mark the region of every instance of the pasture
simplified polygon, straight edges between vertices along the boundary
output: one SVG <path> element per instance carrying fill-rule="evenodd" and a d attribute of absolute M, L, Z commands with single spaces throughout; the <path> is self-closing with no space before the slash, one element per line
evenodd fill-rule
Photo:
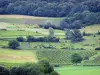
<path fill-rule="evenodd" d="M 30 16 L 16 15 L 0 15 L 0 22 L 4 22 L 16 24 L 45 24 L 46 21 L 51 21 L 53 23 L 51 24 L 59 25 L 61 20 L 64 18 L 56 18 L 50 17 L 52 18 L 46 17 L 34 17 Z"/>
<path fill-rule="evenodd" d="M 100 66 L 93 66 L 95 67 L 87 66 L 83 66 L 85 67 L 79 66 L 69 66 L 71 67 L 67 66 L 65 67 L 55 68 L 56 71 L 61 75 L 99 75 L 100 73 Z"/>
<path fill-rule="evenodd" d="M 11 67 L 17 65 L 15 64 L 19 65 L 23 63 L 32 62 L 37 62 L 38 60 L 37 61 L 36 51 L 34 50 L 16 50 L 6 49 L 0 48 L 0 63 L 1 65 L 5 65 L 5 66 L 10 68 Z"/>
<path fill-rule="evenodd" d="M 97 35 L 97 32 L 100 31 L 100 25 L 96 25 L 88 26 L 84 28 L 80 29 L 81 33 L 85 32 L 84 31 L 88 34 L 92 34 L 91 35 L 85 36 L 83 36 L 84 40 L 82 42 L 74 43 L 73 43 L 69 40 L 65 40 L 65 31 L 61 30 L 54 29 L 54 33 L 57 38 L 60 38 L 60 42 L 24 42 L 20 42 L 20 50 L 13 50 L 8 48 L 8 43 L 10 40 L 14 40 L 18 37 L 23 37 L 26 39 L 27 36 L 30 35 L 34 37 L 44 37 L 49 35 L 49 30 L 47 29 L 41 28 L 37 25 L 40 24 L 45 24 L 45 22 L 49 20 L 50 21 L 54 24 L 57 25 L 59 25 L 60 20 L 64 19 L 62 18 L 56 18 L 40 17 L 36 17 L 17 15 L 0 15 L 0 65 L 4 65 L 8 67 L 10 67 L 16 65 L 22 64 L 28 62 L 35 62 L 35 63 L 39 60 L 44 59 L 44 58 L 49 60 L 50 64 L 51 64 L 54 66 L 56 65 L 61 67 L 56 67 L 55 66 L 55 70 L 61 74 L 59 75 L 84 75 L 82 74 L 89 75 L 99 75 L 100 71 L 100 67 L 96 65 L 100 65 L 100 51 L 96 51 L 95 49 L 100 47 L 100 35 Z M 88 60 L 83 60 L 80 64 L 79 66 L 69 66 L 67 65 L 72 65 L 71 60 L 71 55 L 75 53 L 79 53 L 83 58 L 86 56 L 90 57 L 89 58 Z M 89 66 L 93 66 L 95 66 L 94 65 L 98 67 L 90 67 Z M 67 67 L 62 67 L 62 66 L 66 65 L 65 66 Z M 90 65 L 88 66 L 87 66 L 85 65 Z"/>

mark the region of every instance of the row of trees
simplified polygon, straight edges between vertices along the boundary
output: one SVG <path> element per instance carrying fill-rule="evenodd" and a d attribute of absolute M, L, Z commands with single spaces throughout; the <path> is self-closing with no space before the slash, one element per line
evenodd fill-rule
<path fill-rule="evenodd" d="M 1 66 L 0 67 L 0 75 L 60 75 L 55 71 L 54 70 L 53 66 L 51 66 L 49 62 L 45 60 L 42 60 L 36 64 L 32 63 L 28 63 L 24 64 L 21 66 L 17 67 L 13 67 L 9 70 Z"/>
<path fill-rule="evenodd" d="M 47 37 L 38 37 L 38 38 L 31 36 L 27 36 L 27 39 L 25 39 L 22 37 L 17 37 L 16 40 L 11 40 L 8 45 L 9 45 L 9 48 L 14 49 L 18 48 L 20 46 L 19 42 L 30 42 L 28 43 L 33 42 L 59 42 L 60 40 L 60 39 L 55 37 L 53 28 L 49 28 L 49 36 Z M 71 42 L 81 42 L 83 39 L 84 41 L 83 37 L 83 35 L 84 37 L 86 33 L 83 32 L 83 34 L 81 34 L 80 30 L 76 29 L 74 30 L 66 29 L 65 32 L 65 36 L 67 40 L 71 40 Z"/>
<path fill-rule="evenodd" d="M 88 25 L 99 24 L 100 24 L 100 12 L 96 13 L 92 12 L 86 10 L 86 11 L 76 13 L 70 16 L 65 18 L 65 19 L 61 21 L 60 26 L 63 30 L 65 28 L 70 29 L 79 29 Z"/>
<path fill-rule="evenodd" d="M 40 16 L 57 17 L 61 17 L 73 15 L 73 14 L 78 12 L 82 12 L 86 10 L 88 10 L 88 11 L 96 13 L 96 12 L 100 12 L 100 0 L 0 0 L 0 14 L 21 14 L 25 15 Z"/>
<path fill-rule="evenodd" d="M 19 42 L 59 42 L 59 38 L 53 37 L 36 37 L 38 38 L 31 36 L 27 36 L 27 39 L 26 39 L 22 37 L 17 37 L 16 41 L 17 40 Z"/>

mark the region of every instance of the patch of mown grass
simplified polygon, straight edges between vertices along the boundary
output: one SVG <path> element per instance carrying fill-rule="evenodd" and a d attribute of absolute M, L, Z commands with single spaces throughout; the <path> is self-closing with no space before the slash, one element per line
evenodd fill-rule
<path fill-rule="evenodd" d="M 78 66 L 72 66 L 70 67 L 63 67 L 55 68 L 56 71 L 61 75 L 99 75 L 100 73 L 100 66 L 84 66 L 86 67 Z"/>
<path fill-rule="evenodd" d="M 33 50 L 18 50 L 4 49 L 0 48 L 0 64 L 6 65 L 5 64 L 7 65 L 9 63 L 10 64 L 11 63 L 15 64 L 19 63 L 32 62 L 37 62 L 36 52 Z"/>
<path fill-rule="evenodd" d="M 8 30 L 6 31 L 0 30 L 0 37 L 13 37 L 17 36 L 15 37 L 22 36 L 26 36 L 30 35 L 35 36 L 40 36 L 44 34 L 34 32 L 24 31 L 20 31 Z"/>

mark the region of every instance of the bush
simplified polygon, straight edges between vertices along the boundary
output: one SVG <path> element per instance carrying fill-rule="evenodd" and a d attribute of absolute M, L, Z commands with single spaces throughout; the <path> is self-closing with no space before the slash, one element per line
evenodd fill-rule
<path fill-rule="evenodd" d="M 37 64 L 27 63 L 19 67 L 13 67 L 10 72 L 11 72 L 11 75 L 42 75 L 42 73 L 41 73 L 38 65 Z"/>
<path fill-rule="evenodd" d="M 74 64 L 81 63 L 82 59 L 82 58 L 79 54 L 75 53 L 76 54 L 72 54 L 71 59 L 72 63 Z"/>
<path fill-rule="evenodd" d="M 16 40 L 20 42 L 24 42 L 24 38 L 22 37 L 17 37 Z"/>
<path fill-rule="evenodd" d="M 100 35 L 100 31 L 99 32 L 98 30 L 97 35 Z"/>
<path fill-rule="evenodd" d="M 27 42 L 35 42 L 37 40 L 35 38 L 31 36 L 27 36 Z"/>
<path fill-rule="evenodd" d="M 59 38 L 53 37 L 46 37 L 46 42 L 59 42 Z"/>
<path fill-rule="evenodd" d="M 20 67 L 14 67 L 10 70 L 10 74 L 13 75 L 25 75 L 25 71 L 24 68 Z"/>
<path fill-rule="evenodd" d="M 59 74 L 55 71 L 54 71 L 50 74 L 53 75 L 61 75 Z"/>
<path fill-rule="evenodd" d="M 72 32 L 71 41 L 74 42 L 79 42 L 83 40 L 83 37 L 80 31 L 78 30 L 73 30 Z"/>
<path fill-rule="evenodd" d="M 10 75 L 9 70 L 1 66 L 0 67 L 0 75 Z"/>
<path fill-rule="evenodd" d="M 12 41 L 9 41 L 8 46 L 9 44 L 9 48 L 13 49 L 17 49 L 20 45 L 18 41 L 14 40 L 10 40 Z"/>
<path fill-rule="evenodd" d="M 27 36 L 27 42 L 59 42 L 59 38 L 53 37 L 40 37 L 36 38 L 31 36 Z"/>
<path fill-rule="evenodd" d="M 71 40 L 73 42 L 79 42 L 83 40 L 83 37 L 80 31 L 77 29 L 74 30 L 66 29 L 65 36 L 66 34 L 66 39 Z"/>
<path fill-rule="evenodd" d="M 41 71 L 45 74 L 49 74 L 53 72 L 54 70 L 53 66 L 51 66 L 49 62 L 46 60 L 42 60 L 37 63 L 41 66 Z"/>
<path fill-rule="evenodd" d="M 100 47 L 96 47 L 98 48 L 95 48 L 95 50 L 100 50 Z"/>

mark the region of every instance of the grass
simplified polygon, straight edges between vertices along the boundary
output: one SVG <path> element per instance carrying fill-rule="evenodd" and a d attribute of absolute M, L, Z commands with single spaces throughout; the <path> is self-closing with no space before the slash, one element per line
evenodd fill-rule
<path fill-rule="evenodd" d="M 36 54 L 34 50 L 18 50 L 4 49 L 0 48 L 0 63 L 6 62 L 7 63 L 17 63 L 30 62 L 36 62 L 37 60 Z"/>
<path fill-rule="evenodd" d="M 97 51 L 94 51 L 96 47 L 100 47 L 100 35 L 96 35 L 96 34 L 99 30 L 100 32 L 100 26 L 99 24 L 97 25 L 88 26 L 86 27 L 81 29 L 81 33 L 82 32 L 90 33 L 95 35 L 97 36 L 95 38 L 93 35 L 89 36 L 84 36 L 84 41 L 76 43 L 73 43 L 68 40 L 65 41 L 64 39 L 65 37 L 64 31 L 60 30 L 54 30 L 55 32 L 55 36 L 61 38 L 60 43 L 54 43 L 48 42 L 50 43 L 42 42 L 34 42 L 30 44 L 32 49 L 28 50 L 28 43 L 21 43 L 21 46 L 22 50 L 16 50 L 6 49 L 0 48 L 0 64 L 3 64 L 8 66 L 13 65 L 21 64 L 27 62 L 36 62 L 38 60 L 37 57 L 40 59 L 44 58 L 48 58 L 50 62 L 50 63 L 59 64 L 71 64 L 70 59 L 71 54 L 75 53 L 76 52 L 82 55 L 83 56 L 85 56 L 85 54 L 88 54 L 90 58 L 90 59 L 95 57 L 96 59 L 91 60 L 94 61 L 100 60 L 100 55 L 94 53 Z M 21 36 L 25 37 L 29 35 L 36 36 L 34 37 L 44 36 L 48 36 L 49 32 L 47 29 L 39 28 L 38 24 L 45 24 L 46 21 L 51 21 L 53 24 L 58 25 L 60 24 L 60 21 L 64 18 L 60 18 L 38 17 L 27 16 L 19 15 L 0 15 L 0 29 L 7 29 L 7 31 L 4 31 L 0 30 L 0 46 L 6 46 L 8 45 L 8 41 L 2 40 L 2 38 L 5 39 L 10 39 L 10 40 L 14 39 L 19 36 Z M 55 69 L 62 75 L 80 75 L 84 74 L 89 75 L 91 74 L 95 75 L 99 75 L 96 73 L 100 73 L 97 71 L 100 71 L 99 69 L 95 70 L 96 67 L 93 68 L 89 67 L 60 67 Z M 42 46 L 48 47 L 51 46 L 57 49 L 43 48 Z M 82 50 L 80 51 L 81 48 L 85 49 L 84 51 Z M 92 61 L 88 61 L 90 65 L 91 62 Z M 87 64 L 86 62 L 85 64 Z"/>
<path fill-rule="evenodd" d="M 50 17 L 52 18 L 46 17 L 36 17 L 30 16 L 16 15 L 0 15 L 0 22 L 14 23 L 19 24 L 45 24 L 46 21 L 51 21 L 53 24 L 58 25 L 60 24 L 60 21 L 64 18 L 56 18 Z"/>
<path fill-rule="evenodd" d="M 65 67 L 55 68 L 56 71 L 61 75 L 99 75 L 100 73 L 100 66 L 96 66 L 95 68 L 95 66 L 91 67 L 88 67 L 84 66 L 86 67 L 78 66 L 73 66 L 69 67 Z"/>
<path fill-rule="evenodd" d="M 86 31 L 84 32 L 94 34 L 97 33 L 99 30 L 100 32 L 100 24 L 96 24 L 94 25 L 84 27 L 86 28 L 81 29 L 81 33 L 82 32 Z"/>
<path fill-rule="evenodd" d="M 5 31 L 1 30 L 0 31 L 0 37 L 12 37 L 25 36 L 31 35 L 34 36 L 40 36 L 44 34 L 34 32 L 28 31 L 22 31 L 10 30 Z"/>

